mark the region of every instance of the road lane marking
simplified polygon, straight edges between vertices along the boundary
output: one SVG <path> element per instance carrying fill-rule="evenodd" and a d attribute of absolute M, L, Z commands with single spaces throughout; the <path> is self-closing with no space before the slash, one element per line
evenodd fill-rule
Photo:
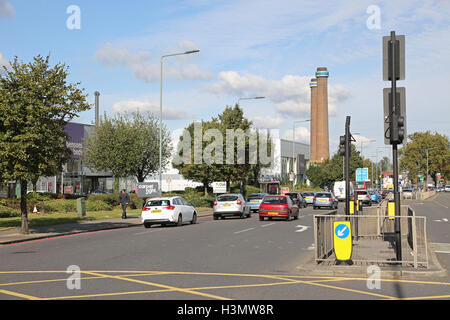
<path fill-rule="evenodd" d="M 434 202 L 436 203 L 443 207 L 447 209 L 448 209 L 450 208 L 446 206 L 437 201 Z"/>
<path fill-rule="evenodd" d="M 300 229 L 295 231 L 296 233 L 300 233 L 305 231 L 309 228 L 308 226 L 298 225 L 295 227 Z"/>
<path fill-rule="evenodd" d="M 229 298 L 223 297 L 215 295 L 199 292 L 192 290 L 180 288 L 162 284 L 145 281 L 134 279 L 127 278 L 122 276 L 117 276 L 107 275 L 91 272 L 81 271 L 84 273 L 94 276 L 102 276 L 106 278 L 109 278 L 121 280 L 138 283 L 172 290 L 190 294 L 221 300 L 232 300 Z"/>
<path fill-rule="evenodd" d="M 42 299 L 37 297 L 28 295 L 15 292 L 7 290 L 1 289 L 0 288 L 0 293 L 1 293 L 12 296 L 23 298 L 29 300 L 42 300 Z"/>
<path fill-rule="evenodd" d="M 268 223 L 270 224 L 262 225 L 260 226 L 264 228 L 265 227 L 266 227 L 276 224 L 274 223 Z"/>
<path fill-rule="evenodd" d="M 235 232 L 233 233 L 236 234 L 237 234 L 253 230 L 256 228 L 254 227 L 252 228 L 250 228 L 243 230 Z"/>

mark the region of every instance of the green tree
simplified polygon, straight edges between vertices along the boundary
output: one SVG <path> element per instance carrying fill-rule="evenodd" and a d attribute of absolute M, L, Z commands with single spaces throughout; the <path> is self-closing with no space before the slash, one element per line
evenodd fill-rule
<path fill-rule="evenodd" d="M 111 170 L 115 179 L 130 176 L 136 177 L 139 182 L 143 182 L 147 176 L 157 173 L 159 169 L 159 123 L 150 113 L 145 116 L 138 113 L 133 113 L 129 115 L 116 115 L 113 119 L 106 115 L 92 131 L 90 136 L 85 141 L 85 160 L 87 165 L 98 170 Z M 164 169 L 168 164 L 172 149 L 170 135 L 167 129 L 163 126 L 162 131 L 162 168 Z"/>
<path fill-rule="evenodd" d="M 49 62 L 50 56 L 45 57 L 38 55 L 29 63 L 19 62 L 17 57 L 10 63 L 10 67 L 0 76 L 0 177 L 3 182 L 7 180 L 15 180 L 21 184 L 21 232 L 25 234 L 29 233 L 26 196 L 28 182 L 35 182 L 41 176 L 48 176 L 55 175 L 62 170 L 62 165 L 71 158 L 71 152 L 65 143 L 67 136 L 63 127 L 80 112 L 87 110 L 91 107 L 86 101 L 87 95 L 78 87 L 81 83 L 68 83 L 68 66 L 59 63 L 51 68 Z"/>
<path fill-rule="evenodd" d="M 311 164 L 305 173 L 314 187 L 322 187 L 326 186 L 331 187 L 335 181 L 340 181 L 344 180 L 343 157 L 339 155 L 339 149 L 333 156 L 333 157 L 321 163 Z M 349 167 L 349 176 L 351 181 L 356 181 L 356 169 L 359 168 L 366 167 L 371 168 L 371 164 L 370 160 L 361 157 L 354 144 L 351 144 L 351 153 Z M 369 178 L 371 174 L 369 168 Z"/>
<path fill-rule="evenodd" d="M 425 132 L 418 132 L 408 135 L 408 141 L 399 151 L 399 164 L 401 171 L 407 173 L 409 179 L 416 180 L 419 173 L 426 174 L 427 170 L 427 149 L 428 151 L 428 171 L 435 183 L 436 183 L 436 173 L 440 173 L 444 179 L 450 179 L 450 171 L 448 165 L 450 158 L 450 153 L 449 140 L 447 136 L 436 133 L 432 134 L 429 130 Z"/>
<path fill-rule="evenodd" d="M 204 157 L 203 157 L 205 150 L 210 143 L 214 143 L 213 139 L 203 139 L 204 133 L 208 130 L 219 130 L 219 123 L 214 120 L 206 122 L 202 121 L 201 124 L 197 124 L 200 129 L 201 127 L 200 138 L 196 136 L 195 128 L 196 124 L 192 123 L 186 128 L 177 145 L 177 152 L 176 154 L 179 158 L 172 160 L 172 166 L 178 170 L 182 176 L 190 180 L 201 182 L 204 187 L 204 194 L 208 195 L 208 185 L 212 182 L 217 180 L 220 175 L 219 168 L 220 164 L 212 163 L 209 161 L 204 161 Z M 216 155 L 223 159 L 222 155 L 216 153 L 216 149 L 210 152 L 213 159 Z M 197 150 L 201 152 L 197 155 L 194 154 Z M 217 141 L 220 145 L 222 148 L 222 141 Z"/>

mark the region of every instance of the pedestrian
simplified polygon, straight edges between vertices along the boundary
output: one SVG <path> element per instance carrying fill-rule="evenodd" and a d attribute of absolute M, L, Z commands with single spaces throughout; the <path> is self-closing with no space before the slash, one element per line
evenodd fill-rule
<path fill-rule="evenodd" d="M 126 212 L 126 208 L 130 200 L 129 196 L 125 189 L 123 189 L 119 195 L 119 203 L 121 204 L 123 212 L 122 213 L 122 219 L 127 219 Z"/>

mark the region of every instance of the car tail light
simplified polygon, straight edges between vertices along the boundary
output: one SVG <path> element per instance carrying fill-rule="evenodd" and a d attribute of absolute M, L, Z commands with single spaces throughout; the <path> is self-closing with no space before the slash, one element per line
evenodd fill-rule
<path fill-rule="evenodd" d="M 240 205 L 242 204 L 241 200 L 237 200 L 237 204 Z"/>
<path fill-rule="evenodd" d="M 214 201 L 214 206 L 217 206 L 217 201 Z"/>
<path fill-rule="evenodd" d="M 331 197 L 329 199 L 330 202 L 333 201 Z"/>
<path fill-rule="evenodd" d="M 152 208 L 144 207 L 143 206 L 142 211 L 150 211 L 151 209 Z"/>
<path fill-rule="evenodd" d="M 175 206 L 171 205 L 169 206 L 164 207 L 164 209 L 170 210 L 174 210 L 175 208 Z"/>
<path fill-rule="evenodd" d="M 283 211 L 288 211 L 289 209 L 288 205 L 286 204 L 287 205 L 282 205 L 280 210 Z"/>
<path fill-rule="evenodd" d="M 313 201 L 316 201 L 316 197 L 315 198 L 314 196 Z"/>

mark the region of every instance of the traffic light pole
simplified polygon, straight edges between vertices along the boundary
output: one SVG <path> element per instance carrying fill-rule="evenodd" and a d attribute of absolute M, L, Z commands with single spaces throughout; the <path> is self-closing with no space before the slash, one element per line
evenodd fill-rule
<path fill-rule="evenodd" d="M 346 120 L 345 131 L 345 171 L 346 193 L 346 215 L 350 215 L 350 185 L 349 170 L 350 154 L 351 150 L 350 145 L 350 116 L 347 116 Z"/>
<path fill-rule="evenodd" d="M 396 218 L 395 219 L 396 253 L 396 257 L 397 261 L 402 261 L 401 229 L 400 218 L 399 219 L 401 209 L 400 204 L 399 190 L 398 175 L 399 175 L 398 168 L 398 143 L 394 142 L 392 145 L 393 155 L 393 173 L 394 191 L 395 213 Z M 392 130 L 393 126 L 397 126 L 399 113 L 399 106 L 397 106 L 397 90 L 396 83 L 397 79 L 396 58 L 396 42 L 395 31 L 391 31 L 391 52 L 390 50 L 391 57 L 390 62 L 391 60 L 391 104 L 392 108 L 391 113 L 391 136 L 394 132 L 393 131 L 399 132 L 397 130 Z"/>

